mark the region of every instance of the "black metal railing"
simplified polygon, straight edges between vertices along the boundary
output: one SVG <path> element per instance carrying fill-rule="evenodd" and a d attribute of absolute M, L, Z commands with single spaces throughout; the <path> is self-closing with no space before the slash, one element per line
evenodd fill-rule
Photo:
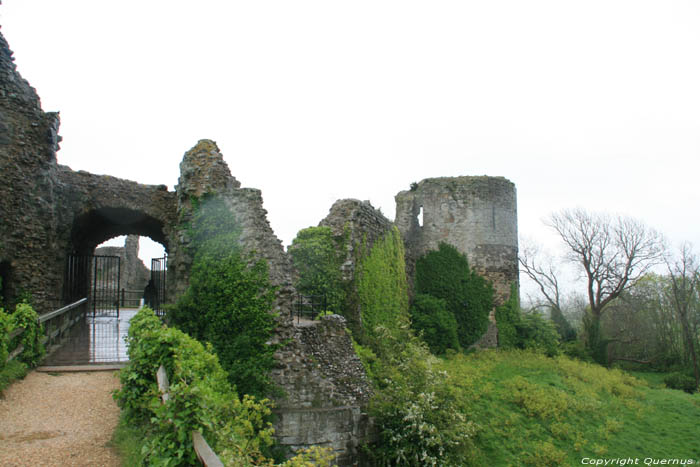
<path fill-rule="evenodd" d="M 327 301 L 325 295 L 303 295 L 298 292 L 291 314 L 292 312 L 292 319 L 296 313 L 297 323 L 303 318 L 313 320 L 318 316 L 318 314 L 327 310 Z"/>
<path fill-rule="evenodd" d="M 121 307 L 126 308 L 139 308 L 141 304 L 141 300 L 144 299 L 144 290 L 132 290 L 122 289 L 120 292 L 120 301 Z"/>
<path fill-rule="evenodd" d="M 165 311 L 163 306 L 166 302 L 167 266 L 167 254 L 162 258 L 153 258 L 151 262 L 151 279 L 146 289 L 145 296 L 146 302 L 155 312 L 159 316 L 163 316 Z"/>

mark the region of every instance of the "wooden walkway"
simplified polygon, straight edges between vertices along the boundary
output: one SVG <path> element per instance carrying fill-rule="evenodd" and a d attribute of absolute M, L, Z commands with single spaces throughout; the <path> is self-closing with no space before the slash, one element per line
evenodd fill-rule
<path fill-rule="evenodd" d="M 114 316 L 100 315 L 93 317 L 91 313 L 86 316 L 72 328 L 68 340 L 61 347 L 46 358 L 39 369 L 47 371 L 62 371 L 67 369 L 55 367 L 73 366 L 90 367 L 96 367 L 93 369 L 103 369 L 118 368 L 128 361 L 127 348 L 124 339 L 128 332 L 130 319 L 136 314 L 137 309 L 120 309 L 119 318 Z"/>

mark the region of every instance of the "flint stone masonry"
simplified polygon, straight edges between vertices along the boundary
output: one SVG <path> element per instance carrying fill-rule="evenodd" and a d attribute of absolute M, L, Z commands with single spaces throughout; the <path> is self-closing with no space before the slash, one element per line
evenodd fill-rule
<path fill-rule="evenodd" d="M 363 409 L 371 395 L 371 388 L 361 362 L 354 352 L 350 338 L 345 329 L 345 318 L 338 315 L 331 315 L 295 328 L 293 343 L 278 354 L 278 366 L 272 372 L 273 379 L 282 387 L 287 389 L 287 397 L 277 401 L 275 433 L 280 444 L 295 449 L 313 444 L 331 447 L 336 454 L 336 464 L 341 465 L 354 465 L 359 456 L 358 448 L 361 441 L 368 440 L 372 430 L 371 422 Z"/>

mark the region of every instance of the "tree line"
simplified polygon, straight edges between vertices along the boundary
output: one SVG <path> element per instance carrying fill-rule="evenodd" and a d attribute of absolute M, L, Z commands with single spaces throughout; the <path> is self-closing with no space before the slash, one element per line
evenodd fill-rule
<path fill-rule="evenodd" d="M 536 284 L 537 294 L 530 298 L 530 310 L 546 310 L 555 324 L 562 340 L 572 349 L 579 348 L 581 356 L 605 365 L 621 362 L 627 362 L 663 371 L 676 371 L 686 379 L 685 386 L 697 389 L 700 383 L 697 353 L 700 346 L 700 298 L 697 291 L 700 278 L 700 263 L 690 244 L 685 243 L 677 249 L 670 248 L 662 234 L 639 221 L 628 217 L 589 212 L 582 209 L 554 212 L 545 222 L 559 237 L 566 253 L 560 258 L 552 258 L 539 247 L 529 244 L 522 248 L 519 259 L 521 271 Z M 575 292 L 564 292 L 562 267 L 565 262 L 573 265 L 579 276 Z"/>

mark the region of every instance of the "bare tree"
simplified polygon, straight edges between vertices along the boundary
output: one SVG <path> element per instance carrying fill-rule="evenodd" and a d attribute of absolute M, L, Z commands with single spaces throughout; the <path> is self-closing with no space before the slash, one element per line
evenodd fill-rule
<path fill-rule="evenodd" d="M 545 308 L 550 310 L 550 317 L 554 323 L 561 338 L 567 340 L 575 338 L 575 331 L 564 316 L 562 305 L 563 296 L 559 281 L 559 272 L 552 258 L 548 255 L 543 254 L 539 246 L 529 241 L 523 241 L 521 245 L 520 253 L 518 258 L 522 271 L 534 282 L 544 300 L 534 300 L 530 297 L 533 308 Z"/>
<path fill-rule="evenodd" d="M 607 345 L 600 334 L 600 319 L 607 306 L 624 291 L 635 284 L 649 269 L 663 261 L 665 249 L 664 239 L 659 233 L 636 220 L 624 217 L 613 218 L 607 215 L 590 213 L 581 209 L 560 211 L 551 215 L 547 224 L 557 232 L 568 248 L 568 259 L 581 267 L 586 283 L 586 290 L 590 309 L 584 325 L 587 333 L 587 346 L 601 364 L 607 360 L 606 349 Z"/>
<path fill-rule="evenodd" d="M 673 308 L 681 323 L 686 344 L 686 349 L 689 354 L 693 365 L 696 388 L 700 387 L 700 374 L 695 347 L 695 336 L 691 327 L 689 316 L 691 312 L 691 308 L 697 301 L 698 283 L 700 272 L 700 268 L 697 257 L 692 252 L 692 248 L 687 242 L 681 246 L 679 259 L 672 264 L 667 263 L 671 285 L 669 296 Z"/>

